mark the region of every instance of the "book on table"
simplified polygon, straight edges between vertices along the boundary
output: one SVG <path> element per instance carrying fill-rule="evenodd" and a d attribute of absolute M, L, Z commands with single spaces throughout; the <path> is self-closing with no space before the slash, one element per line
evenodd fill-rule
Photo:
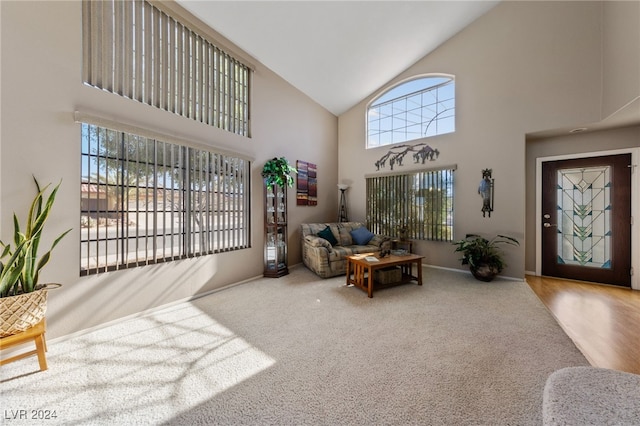
<path fill-rule="evenodd" d="M 369 262 L 377 262 L 380 260 L 374 256 L 367 256 L 363 259 Z"/>

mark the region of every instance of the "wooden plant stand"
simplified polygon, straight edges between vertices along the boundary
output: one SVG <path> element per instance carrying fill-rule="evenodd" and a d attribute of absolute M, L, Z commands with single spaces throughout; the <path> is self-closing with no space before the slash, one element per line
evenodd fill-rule
<path fill-rule="evenodd" d="M 47 370 L 46 354 L 45 353 L 47 349 L 44 335 L 46 330 L 45 318 L 34 326 L 20 333 L 6 337 L 0 338 L 0 350 L 4 350 L 14 346 L 24 344 L 32 340 L 35 344 L 36 349 L 10 357 L 10 358 L 0 360 L 0 366 L 30 356 L 37 354 L 40 368 L 41 371 Z"/>

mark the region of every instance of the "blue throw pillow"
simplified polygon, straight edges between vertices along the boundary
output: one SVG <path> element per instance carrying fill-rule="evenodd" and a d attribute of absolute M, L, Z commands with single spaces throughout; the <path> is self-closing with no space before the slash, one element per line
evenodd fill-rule
<path fill-rule="evenodd" d="M 328 241 L 333 246 L 337 244 L 338 242 L 337 240 L 331 231 L 329 226 L 328 226 L 323 230 L 319 232 L 318 232 L 317 236 L 322 238 Z"/>
<path fill-rule="evenodd" d="M 353 240 L 354 244 L 359 245 L 366 245 L 375 235 L 371 232 L 365 227 L 360 227 L 350 232 Z"/>

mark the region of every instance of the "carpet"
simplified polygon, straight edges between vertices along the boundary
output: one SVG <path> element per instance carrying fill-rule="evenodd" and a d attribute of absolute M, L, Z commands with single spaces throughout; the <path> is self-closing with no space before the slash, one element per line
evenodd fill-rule
<path fill-rule="evenodd" d="M 320 279 L 304 267 L 295 267 L 287 277 L 256 280 L 50 345 L 48 355 L 49 371 L 37 373 L 37 361 L 32 357 L 1 367 L 0 374 L 4 425 L 34 424 L 30 416 L 56 413 L 45 424 L 86 425 L 152 424 L 253 425 L 539 425 L 542 421 L 542 396 L 546 379 L 553 371 L 570 366 L 589 365 L 525 282 L 500 280 L 485 284 L 464 273 L 429 268 L 424 270 L 424 286 L 408 284 L 378 291 L 370 300 L 362 290 L 344 285 L 345 278 Z M 28 418 L 18 418 L 22 409 Z"/>

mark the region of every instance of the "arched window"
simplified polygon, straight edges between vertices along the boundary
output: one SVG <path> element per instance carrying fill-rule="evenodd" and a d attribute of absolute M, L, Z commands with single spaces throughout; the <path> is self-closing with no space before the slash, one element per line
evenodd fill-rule
<path fill-rule="evenodd" d="M 441 75 L 431 75 L 416 78 L 399 84 L 386 91 L 372 101 L 367 110 L 367 148 L 371 148 L 454 132 L 455 128 L 455 80 L 453 76 Z"/>

